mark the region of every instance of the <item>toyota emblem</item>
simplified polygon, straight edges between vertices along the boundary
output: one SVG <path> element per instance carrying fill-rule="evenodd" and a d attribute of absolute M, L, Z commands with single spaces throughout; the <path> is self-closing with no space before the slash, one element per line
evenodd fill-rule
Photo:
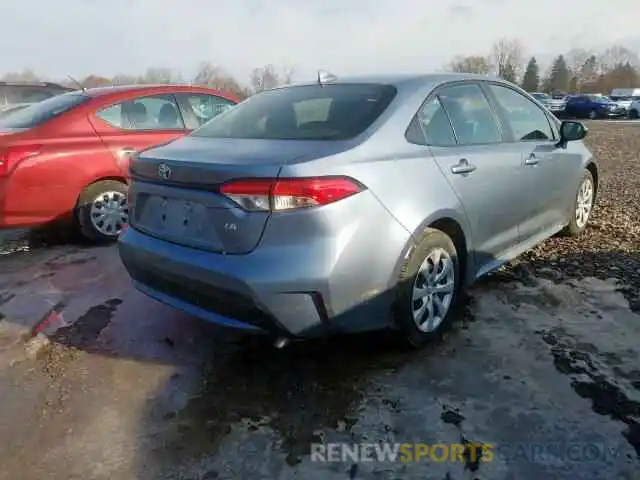
<path fill-rule="evenodd" d="M 171 168 L 167 165 L 163 163 L 158 166 L 158 168 L 157 172 L 159 177 L 166 180 L 170 179 L 171 175 Z"/>

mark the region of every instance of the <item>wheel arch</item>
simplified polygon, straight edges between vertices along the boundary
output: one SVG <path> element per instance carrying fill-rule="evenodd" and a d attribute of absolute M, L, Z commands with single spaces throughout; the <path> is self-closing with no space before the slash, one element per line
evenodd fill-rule
<path fill-rule="evenodd" d="M 466 285 L 468 279 L 473 277 L 471 270 L 474 264 L 472 253 L 472 238 L 466 221 L 462 215 L 455 211 L 445 211 L 433 214 L 426 218 L 414 229 L 397 262 L 392 280 L 394 284 L 399 276 L 403 266 L 413 251 L 415 247 L 428 229 L 433 229 L 441 231 L 451 238 L 456 248 L 462 278 L 460 283 Z"/>
<path fill-rule="evenodd" d="M 599 170 L 598 166 L 592 158 L 584 167 L 592 174 L 594 181 L 594 202 L 596 201 L 598 196 L 599 190 L 599 180 L 600 182 L 599 174 Z"/>

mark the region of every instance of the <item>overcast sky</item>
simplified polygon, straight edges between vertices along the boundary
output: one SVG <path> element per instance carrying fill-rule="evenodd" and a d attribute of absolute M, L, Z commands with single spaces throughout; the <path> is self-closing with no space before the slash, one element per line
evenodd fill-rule
<path fill-rule="evenodd" d="M 91 73 L 111 76 L 117 73 L 139 73 L 149 66 L 174 67 L 190 77 L 200 61 L 211 61 L 244 80 L 252 68 L 269 63 L 296 65 L 296 79 L 305 79 L 318 69 L 328 70 L 338 75 L 363 72 L 421 72 L 439 69 L 454 55 L 486 54 L 496 39 L 502 36 L 520 38 L 528 52 L 544 57 L 576 47 L 601 48 L 619 42 L 640 51 L 640 0 L 510 0 L 271 0 L 21 0 L 0 0 L 0 73 L 30 68 L 42 75 L 60 78 L 67 74 L 80 77 Z"/>

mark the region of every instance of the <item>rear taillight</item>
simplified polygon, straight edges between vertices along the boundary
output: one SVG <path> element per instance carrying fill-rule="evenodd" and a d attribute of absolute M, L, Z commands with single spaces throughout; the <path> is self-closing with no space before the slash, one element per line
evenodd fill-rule
<path fill-rule="evenodd" d="M 0 148 L 0 177 L 5 176 L 12 172 L 20 162 L 37 155 L 41 152 L 41 146 L 37 145 L 30 145 L 26 146 L 13 146 L 2 148 Z"/>
<path fill-rule="evenodd" d="M 311 178 L 250 179 L 237 180 L 224 184 L 220 189 L 221 193 L 235 202 L 245 210 L 254 211 L 281 211 L 326 205 L 354 195 L 365 189 L 361 184 L 348 177 L 313 177 Z"/>

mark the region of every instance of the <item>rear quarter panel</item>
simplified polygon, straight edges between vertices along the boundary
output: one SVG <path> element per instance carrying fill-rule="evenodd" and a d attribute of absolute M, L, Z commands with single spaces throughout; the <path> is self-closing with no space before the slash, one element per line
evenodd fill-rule
<path fill-rule="evenodd" d="M 407 252 L 422 236 L 424 229 L 437 220 L 448 218 L 456 221 L 468 237 L 469 228 L 460 201 L 444 177 L 427 147 L 409 144 L 405 139 L 403 130 L 400 137 L 391 145 L 376 141 L 369 142 L 337 155 L 308 162 L 282 167 L 281 176 L 345 175 L 353 178 L 364 184 L 381 205 L 381 209 L 359 210 L 352 212 L 360 217 L 358 221 L 380 226 L 378 230 L 372 229 L 372 237 L 366 245 L 368 255 L 383 256 L 393 259 L 394 267 L 387 280 L 390 286 L 394 284 Z M 391 242 L 388 222 L 378 217 L 381 213 L 393 218 L 408 234 L 399 242 L 397 234 Z"/>
<path fill-rule="evenodd" d="M 80 194 L 86 186 L 102 178 L 123 178 L 124 174 L 115 163 L 110 153 L 99 139 L 85 115 L 62 115 L 56 119 L 29 132 L 17 143 L 42 145 L 41 154 L 21 162 L 13 172 L 6 183 L 5 202 L 4 210 L 9 226 L 25 226 L 72 218 L 74 209 Z"/>

